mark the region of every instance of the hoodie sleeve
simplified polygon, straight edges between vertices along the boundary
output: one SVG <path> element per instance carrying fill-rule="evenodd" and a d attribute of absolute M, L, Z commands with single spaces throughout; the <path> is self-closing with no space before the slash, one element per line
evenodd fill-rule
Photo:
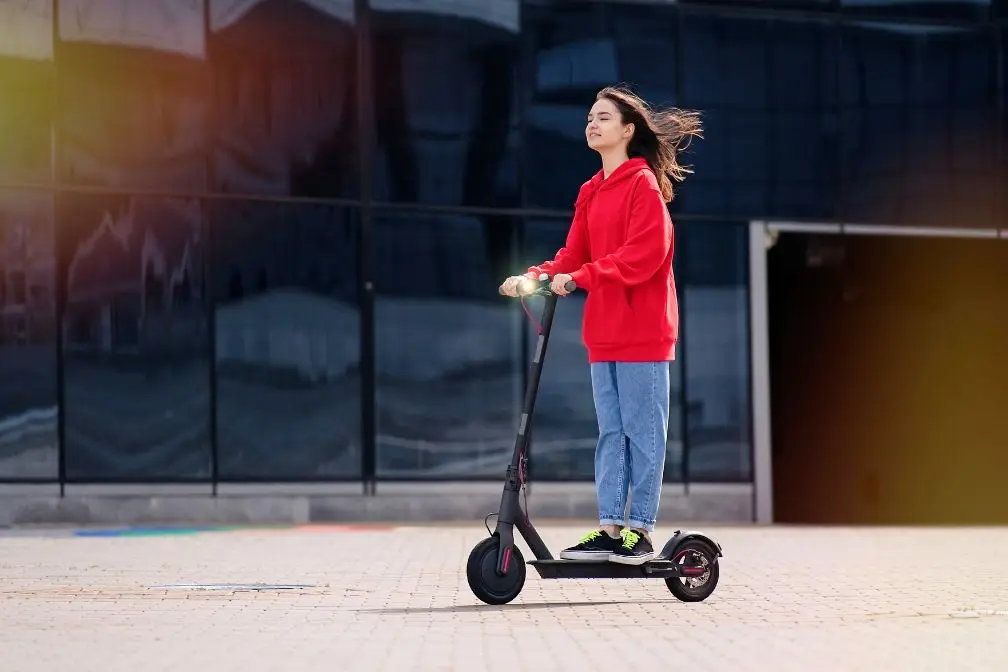
<path fill-rule="evenodd" d="M 567 236 L 565 246 L 558 251 L 553 260 L 544 262 L 538 265 L 529 267 L 527 274 L 536 277 L 543 273 L 552 276 L 563 273 L 569 274 L 580 268 L 590 260 L 589 246 L 587 228 L 587 217 L 584 203 L 590 188 L 588 182 L 581 187 L 575 206 L 575 211 L 572 223 Z"/>
<path fill-rule="evenodd" d="M 673 244 L 673 227 L 655 176 L 649 172 L 645 172 L 636 180 L 630 208 L 626 242 L 614 252 L 590 263 L 586 263 L 571 274 L 578 287 L 591 291 L 600 284 L 614 282 L 626 286 L 637 285 L 649 279 L 661 266 Z"/>

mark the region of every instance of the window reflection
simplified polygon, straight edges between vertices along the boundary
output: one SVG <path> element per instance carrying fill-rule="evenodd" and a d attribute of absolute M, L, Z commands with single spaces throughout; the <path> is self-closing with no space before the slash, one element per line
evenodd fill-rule
<path fill-rule="evenodd" d="M 62 177 L 69 182 L 124 187 L 202 191 L 205 185 L 205 161 L 204 144 L 206 115 L 202 2 L 94 2 L 90 0 L 60 0 L 59 25 L 60 44 L 58 50 Z"/>
<path fill-rule="evenodd" d="M 936 21 L 987 21 L 989 9 L 992 4 L 992 0 L 915 0 L 911 2 L 904 2 L 896 0 L 838 0 L 843 15 L 863 17 L 868 16 L 891 20 L 922 19 Z"/>
<path fill-rule="evenodd" d="M 209 419 L 209 359 L 203 271 L 204 215 L 199 201 L 132 197 L 61 194 L 59 237 L 66 277 L 66 303 L 63 319 L 65 406 L 66 474 L 69 480 L 108 479 L 190 479 L 210 476 Z"/>
<path fill-rule="evenodd" d="M 58 439 L 57 428 L 55 271 L 53 213 L 52 195 L 0 189 L 0 479 L 41 478 L 55 479 L 58 474 Z"/>
<path fill-rule="evenodd" d="M 476 218 L 418 213 L 375 216 L 376 283 L 376 334 L 377 474 L 381 477 L 499 477 L 507 465 L 513 446 L 523 390 L 523 371 L 528 364 L 521 351 L 520 307 L 496 293 L 502 278 L 487 265 L 485 229 Z"/>
<path fill-rule="evenodd" d="M 679 212 L 719 214 L 731 213 L 748 217 L 770 214 L 781 217 L 826 218 L 834 216 L 838 131 L 835 111 L 837 50 L 836 31 L 830 22 L 773 20 L 685 15 L 682 22 L 682 105 L 703 111 L 706 128 L 705 139 L 693 144 L 686 160 L 694 166 L 695 174 L 689 177 L 674 207 Z"/>
<path fill-rule="evenodd" d="M 52 61 L 53 53 L 52 25 L 53 17 L 53 0 L 34 0 L 27 2 L 0 2 L 0 25 L 4 26 L 3 39 L 0 43 L 0 57 L 8 57 L 33 61 Z"/>
<path fill-rule="evenodd" d="M 55 69 L 53 65 L 52 34 L 52 0 L 30 3 L 0 2 L 0 89 L 3 93 L 3 103 L 0 107 L 0 180 L 18 183 L 42 183 L 51 181 L 51 125 L 53 113 Z"/>
<path fill-rule="evenodd" d="M 876 23 L 870 25 L 850 24 L 843 27 L 843 57 L 840 80 L 844 178 L 843 216 L 850 221 L 952 226 L 976 226 L 995 217 L 999 185 L 996 178 L 997 98 L 995 34 L 985 29 L 945 28 Z"/>
<path fill-rule="evenodd" d="M 352 2 L 307 0 L 288 2 L 209 0 L 211 17 L 209 53 L 213 82 L 213 189 L 234 193 L 283 194 L 318 197 L 354 198 L 358 195 L 355 32 Z"/>
<path fill-rule="evenodd" d="M 451 3 L 452 11 L 441 11 L 442 4 L 417 0 L 370 0 L 373 51 L 376 151 L 374 159 L 374 198 L 387 201 L 508 207 L 518 204 L 519 190 L 517 177 L 518 125 L 516 80 L 518 67 L 518 0 L 496 0 L 490 3 Z"/>
<path fill-rule="evenodd" d="M 593 480 L 595 449 L 598 437 L 598 426 L 594 407 L 588 358 L 582 339 L 582 321 L 585 293 L 578 292 L 559 301 L 541 380 L 532 441 L 530 468 L 534 478 L 548 480 Z M 567 220 L 536 220 L 526 221 L 522 259 L 518 271 L 551 258 L 564 243 L 570 224 Z M 682 475 L 682 393 L 680 363 L 676 361 L 671 364 L 671 399 L 665 470 L 665 482 L 680 482 Z M 534 352 L 536 336 L 534 329 L 526 328 L 529 354 Z M 534 307 L 541 308 L 541 303 L 535 301 Z M 683 355 L 680 347 L 677 358 Z"/>
<path fill-rule="evenodd" d="M 678 248 L 683 271 L 681 278 L 683 296 L 682 317 L 685 335 L 682 353 L 686 369 L 686 433 L 688 445 L 688 477 L 691 482 L 750 481 L 752 476 L 751 453 L 751 413 L 749 345 L 748 229 L 744 223 L 724 222 L 689 222 L 678 226 Z"/>
<path fill-rule="evenodd" d="M 322 477 L 360 477 L 360 324 L 357 274 L 359 223 L 357 211 L 333 206 L 252 202 L 223 202 L 214 207 L 214 246 L 212 265 L 214 275 L 217 391 L 217 434 L 220 475 L 226 479 L 308 479 Z"/>
<path fill-rule="evenodd" d="M 539 0 L 523 4 L 523 39 L 531 43 L 525 48 L 532 54 L 533 62 L 528 84 L 526 187 L 529 205 L 571 210 L 579 186 L 598 170 L 598 156 L 587 147 L 584 136 L 586 116 L 598 90 L 613 83 L 625 82 L 633 84 L 636 91 L 656 105 L 676 104 L 676 9 L 670 4 L 572 2 L 556 3 Z"/>

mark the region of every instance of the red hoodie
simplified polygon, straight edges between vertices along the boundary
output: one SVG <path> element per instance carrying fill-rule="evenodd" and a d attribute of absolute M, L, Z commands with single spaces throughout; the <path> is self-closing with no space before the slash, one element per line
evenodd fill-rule
<path fill-rule="evenodd" d="M 604 180 L 602 170 L 581 187 L 576 201 L 574 218 L 564 247 L 558 251 L 554 259 L 528 269 L 530 273 L 570 274 L 577 285 L 588 292 L 583 318 L 583 339 L 591 362 L 615 361 L 622 362 L 673 360 L 678 333 L 678 305 L 672 266 L 674 243 L 673 225 L 655 176 L 644 159 L 634 158 L 624 163 Z"/>

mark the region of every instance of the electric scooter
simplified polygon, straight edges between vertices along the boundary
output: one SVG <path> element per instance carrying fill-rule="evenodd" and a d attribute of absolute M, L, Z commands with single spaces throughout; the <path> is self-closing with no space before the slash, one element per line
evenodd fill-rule
<path fill-rule="evenodd" d="M 543 579 L 653 578 L 664 579 L 670 592 L 682 602 L 699 602 L 710 596 L 716 588 L 719 576 L 718 558 L 722 556 L 721 546 L 703 533 L 678 529 L 655 557 L 641 565 L 626 565 L 600 560 L 555 560 L 519 503 L 526 484 L 527 446 L 543 363 L 558 298 L 549 288 L 549 276 L 542 274 L 538 282 L 530 278 L 519 286 L 518 292 L 527 316 L 534 321 L 524 302 L 525 297 L 542 296 L 545 300 L 541 321 L 536 327 L 539 335 L 531 366 L 512 458 L 507 470 L 499 511 L 488 515 L 484 522 L 496 515 L 496 530 L 487 529 L 491 536 L 478 543 L 470 553 L 467 564 L 468 583 L 475 596 L 487 604 L 498 605 L 509 603 L 520 594 L 526 579 L 525 561 L 514 540 L 514 528 L 518 530 L 536 558 L 529 563 Z M 567 282 L 567 292 L 575 289 L 573 282 Z"/>

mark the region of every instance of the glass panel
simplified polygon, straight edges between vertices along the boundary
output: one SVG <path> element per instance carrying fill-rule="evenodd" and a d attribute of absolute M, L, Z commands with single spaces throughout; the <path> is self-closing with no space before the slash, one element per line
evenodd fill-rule
<path fill-rule="evenodd" d="M 23 192 L 0 189 L 0 480 L 28 478 L 56 479 L 58 475 L 58 413 L 56 359 L 56 274 L 52 195 L 40 192 Z"/>
<path fill-rule="evenodd" d="M 357 210 L 324 205 L 234 201 L 215 204 L 212 264 L 215 304 L 217 399 L 217 434 L 220 476 L 225 479 L 304 479 L 360 476 L 360 318 L 358 288 L 359 219 Z"/>
<path fill-rule="evenodd" d="M 690 482 L 751 482 L 751 406 L 749 344 L 748 224 L 733 222 L 690 223 L 678 226 L 684 284 L 682 314 L 684 323 L 683 354 L 686 370 L 686 418 L 688 449 L 688 473 Z"/>
<path fill-rule="evenodd" d="M 212 188 L 223 192 L 356 198 L 359 184 L 356 108 L 356 55 L 353 2 L 282 2 L 210 0 L 211 33 L 209 49 L 214 89 L 213 160 Z"/>
<path fill-rule="evenodd" d="M 543 371 L 537 405 L 529 472 L 535 480 L 593 480 L 595 447 L 598 439 L 598 428 L 593 401 L 589 364 L 581 333 L 585 293 L 579 292 L 559 301 Z M 553 257 L 558 249 L 563 246 L 570 224 L 568 220 L 527 220 L 524 239 L 525 244 L 519 271 Z M 679 482 L 682 477 L 682 398 L 680 361 L 671 364 L 671 401 L 665 470 L 665 482 Z M 536 331 L 530 330 L 528 346 L 530 352 L 534 351 Z M 680 348 L 676 357 L 682 357 Z"/>
<path fill-rule="evenodd" d="M 584 135 L 587 114 L 599 89 L 618 82 L 632 83 L 636 91 L 655 105 L 676 104 L 676 31 L 677 11 L 672 4 L 605 4 L 575 0 L 560 3 L 543 0 L 532 0 L 524 4 L 522 14 L 525 49 L 533 60 L 529 77 L 526 141 L 526 188 L 528 205 L 572 210 L 579 186 L 600 169 L 599 157 L 587 147 Z"/>
<path fill-rule="evenodd" d="M 62 161 L 61 174 L 68 182 L 123 187 L 202 191 L 205 186 L 205 123 L 206 119 L 203 10 L 202 1 L 145 3 L 95 2 L 88 0 L 60 0 L 59 34 L 62 41 L 57 50 Z"/>
<path fill-rule="evenodd" d="M 60 194 L 59 199 L 59 245 L 66 276 L 66 305 L 62 321 L 64 344 L 66 472 L 68 480 L 185 480 L 206 478 L 210 475 L 209 396 L 209 346 L 203 265 L 205 233 L 204 214 L 199 201 L 125 196 Z"/>
<path fill-rule="evenodd" d="M 3 102 L 0 106 L 0 181 L 20 183 L 46 183 L 51 181 L 51 130 L 55 85 L 52 42 L 52 0 L 43 0 L 36 2 L 0 2 L 0 89 L 3 93 Z"/>
<path fill-rule="evenodd" d="M 377 473 L 380 477 L 441 478 L 501 477 L 511 456 L 523 390 L 523 371 L 529 361 L 521 351 L 521 308 L 496 292 L 503 275 L 491 269 L 509 266 L 499 260 L 511 258 L 515 221 L 506 217 L 476 218 L 425 213 L 382 214 L 375 218 L 376 353 Z"/>
<path fill-rule="evenodd" d="M 997 183 L 997 97 L 995 33 L 984 29 L 943 28 L 877 24 L 844 26 L 841 83 L 843 162 L 843 214 L 848 221 L 950 226 L 985 226 L 996 217 Z"/>
<path fill-rule="evenodd" d="M 706 138 L 693 144 L 686 159 L 697 171 L 687 179 L 674 206 L 678 212 L 807 218 L 831 217 L 834 213 L 836 170 L 838 164 L 835 109 L 836 96 L 837 30 L 827 22 L 730 18 L 710 16 L 683 15 L 682 105 L 703 110 Z"/>
<path fill-rule="evenodd" d="M 374 196 L 376 200 L 483 206 L 513 206 L 518 204 L 518 98 L 516 88 L 518 65 L 518 0 L 494 0 L 490 2 L 424 2 L 417 0 L 370 0 L 373 53 L 376 150 L 374 161 Z"/>

